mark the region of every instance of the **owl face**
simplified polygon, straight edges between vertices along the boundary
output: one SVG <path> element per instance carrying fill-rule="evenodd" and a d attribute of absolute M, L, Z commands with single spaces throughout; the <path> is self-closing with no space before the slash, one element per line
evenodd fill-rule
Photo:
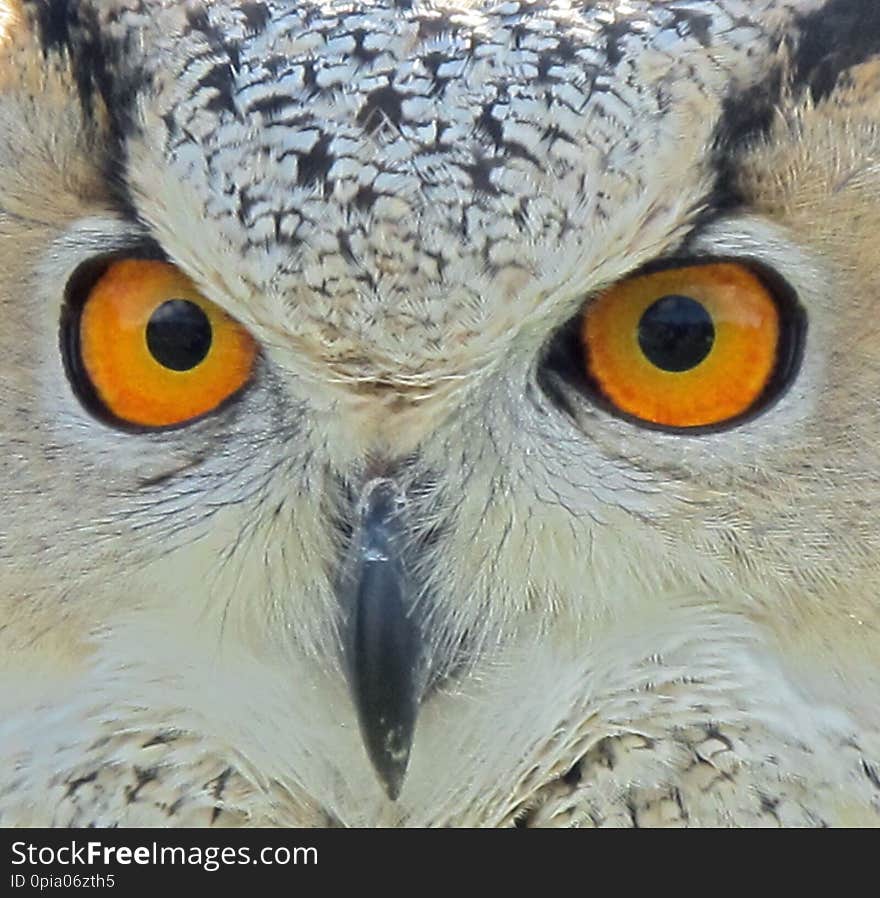
<path fill-rule="evenodd" d="M 0 117 L 0 252 L 3 257 L 0 460 L 6 491 L 0 533 L 0 600 L 13 735 L 34 795 L 62 788 L 42 768 L 144 769 L 137 752 L 164 745 L 156 770 L 186 770 L 189 802 L 258 822 L 506 823 L 574 791 L 590 751 L 606 739 L 643 738 L 659 749 L 626 782 L 660 783 L 681 749 L 680 733 L 721 720 L 741 734 L 743 758 L 779 754 L 819 768 L 852 732 L 876 734 L 878 544 L 880 369 L 876 347 L 877 111 L 880 22 L 851 2 L 719 2 L 699 11 L 664 3 L 402 5 L 398 4 L 114 3 L 8 4 Z M 235 794 L 212 800 L 205 771 L 234 770 Z M 34 708 L 49 701 L 63 720 L 64 753 Z M 847 53 L 826 52 L 818 34 L 831 33 Z M 559 819 L 587 818 L 566 804 Z M 791 746 L 813 745 L 810 762 Z"/>

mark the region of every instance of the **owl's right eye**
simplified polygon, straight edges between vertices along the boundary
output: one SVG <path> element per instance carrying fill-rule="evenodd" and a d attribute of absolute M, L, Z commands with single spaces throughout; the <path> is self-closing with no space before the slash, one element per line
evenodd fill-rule
<path fill-rule="evenodd" d="M 68 368 L 79 391 L 96 399 L 104 411 L 123 424 L 157 428 L 182 424 L 207 414 L 244 387 L 252 375 L 258 346 L 246 329 L 215 304 L 201 295 L 187 276 L 170 263 L 148 259 L 124 259 L 111 263 L 90 287 L 76 314 L 67 321 Z"/>

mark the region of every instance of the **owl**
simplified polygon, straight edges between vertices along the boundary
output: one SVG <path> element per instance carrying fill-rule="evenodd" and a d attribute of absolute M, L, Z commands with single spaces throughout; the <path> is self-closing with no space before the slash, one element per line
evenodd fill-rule
<path fill-rule="evenodd" d="M 880 5 L 850 0 L 1 0 L 0 10 L 0 823 L 9 826 L 880 826 Z"/>

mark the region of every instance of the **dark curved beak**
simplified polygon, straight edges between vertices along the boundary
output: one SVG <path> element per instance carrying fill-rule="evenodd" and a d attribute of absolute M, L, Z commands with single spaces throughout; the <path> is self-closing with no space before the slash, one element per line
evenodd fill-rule
<path fill-rule="evenodd" d="M 367 484 L 357 508 L 357 517 L 349 555 L 339 586 L 339 597 L 347 614 L 345 626 L 345 659 L 351 692 L 367 754 L 389 798 L 396 801 L 402 787 L 408 764 L 422 689 L 422 640 L 413 612 L 415 594 L 411 576 L 404 563 L 405 522 L 405 498 L 392 479 L 378 478 Z"/>

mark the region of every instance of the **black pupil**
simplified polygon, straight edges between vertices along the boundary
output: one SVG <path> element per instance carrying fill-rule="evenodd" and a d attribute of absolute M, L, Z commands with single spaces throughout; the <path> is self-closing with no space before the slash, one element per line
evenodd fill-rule
<path fill-rule="evenodd" d="M 682 372 L 692 369 L 702 362 L 712 349 L 715 333 L 712 318 L 704 306 L 690 297 L 679 295 L 666 295 L 655 302 L 643 313 L 638 326 L 638 340 L 643 353 L 654 365 L 663 370 L 673 372 Z"/>
<path fill-rule="evenodd" d="M 164 367 L 177 371 L 187 371 L 197 366 L 208 354 L 212 340 L 212 329 L 208 318 L 199 306 L 187 300 L 172 299 L 159 306 L 152 315 L 147 325 L 146 332 L 147 345 L 154 358 Z"/>

